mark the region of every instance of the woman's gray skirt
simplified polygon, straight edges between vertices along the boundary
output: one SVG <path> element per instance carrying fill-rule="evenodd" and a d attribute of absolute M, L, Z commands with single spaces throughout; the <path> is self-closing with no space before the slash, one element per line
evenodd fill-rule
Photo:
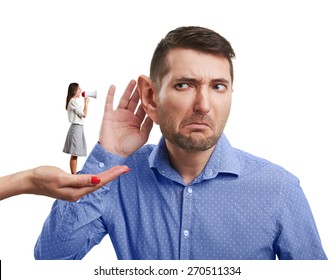
<path fill-rule="evenodd" d="M 75 124 L 71 124 L 65 142 L 63 150 L 64 153 L 70 154 L 74 156 L 87 156 L 87 148 L 86 141 L 84 133 L 84 129 L 83 125 Z"/>

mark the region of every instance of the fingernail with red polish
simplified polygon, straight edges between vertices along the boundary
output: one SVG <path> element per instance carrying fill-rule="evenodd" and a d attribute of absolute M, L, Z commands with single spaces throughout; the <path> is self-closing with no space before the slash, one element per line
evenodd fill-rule
<path fill-rule="evenodd" d="M 96 185 L 100 183 L 101 181 L 100 177 L 96 176 L 92 176 L 91 179 L 91 184 L 92 184 Z"/>

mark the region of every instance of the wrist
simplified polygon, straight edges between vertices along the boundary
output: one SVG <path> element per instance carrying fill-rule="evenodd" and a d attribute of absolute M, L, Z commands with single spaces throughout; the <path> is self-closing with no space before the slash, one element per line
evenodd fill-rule
<path fill-rule="evenodd" d="M 128 154 L 125 153 L 117 150 L 115 146 L 109 145 L 100 140 L 99 139 L 98 143 L 105 151 L 113 155 L 124 158 L 128 157 Z"/>
<path fill-rule="evenodd" d="M 19 173 L 18 184 L 18 190 L 19 190 L 21 194 L 33 194 L 34 186 L 34 169 L 28 169 L 30 170 L 26 170 Z"/>

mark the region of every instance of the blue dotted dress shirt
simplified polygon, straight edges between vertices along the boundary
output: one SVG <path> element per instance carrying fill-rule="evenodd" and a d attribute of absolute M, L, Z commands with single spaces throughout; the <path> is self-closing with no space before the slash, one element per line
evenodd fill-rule
<path fill-rule="evenodd" d="M 55 201 L 35 247 L 35 259 L 82 259 L 92 247 L 99 243 L 105 235 L 109 235 L 119 259 L 205 259 L 238 260 L 291 259 L 326 259 L 315 223 L 309 205 L 296 177 L 282 168 L 270 162 L 231 147 L 226 137 L 222 135 L 203 172 L 189 184 L 185 185 L 180 175 L 170 164 L 164 138 L 156 145 L 146 145 L 127 158 L 118 157 L 107 152 L 97 143 L 82 169 L 82 173 L 97 173 L 105 170 L 114 165 L 127 164 L 132 170 L 93 193 L 85 196 L 76 202 Z"/>

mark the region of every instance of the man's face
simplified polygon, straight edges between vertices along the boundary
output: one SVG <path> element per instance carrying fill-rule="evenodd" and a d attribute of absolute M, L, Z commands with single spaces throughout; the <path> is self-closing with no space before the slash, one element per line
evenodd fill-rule
<path fill-rule="evenodd" d="M 167 60 L 169 67 L 169 71 L 162 79 L 160 92 L 158 94 L 158 102 L 157 106 L 158 120 L 160 127 L 162 133 L 169 142 L 187 151 L 204 151 L 214 146 L 217 142 L 223 131 L 229 115 L 231 104 L 232 86 L 229 63 L 227 59 L 221 56 L 203 53 L 194 50 L 184 49 L 171 49 L 167 56 Z"/>

